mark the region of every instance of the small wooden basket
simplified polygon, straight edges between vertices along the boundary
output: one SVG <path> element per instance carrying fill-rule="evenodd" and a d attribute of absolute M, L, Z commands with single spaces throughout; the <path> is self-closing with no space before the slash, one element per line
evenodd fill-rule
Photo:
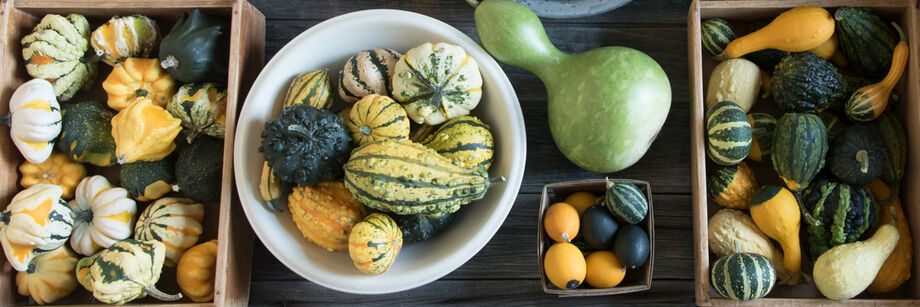
<path fill-rule="evenodd" d="M 618 286 L 606 289 L 585 288 L 581 289 L 560 289 L 551 284 L 543 271 L 543 262 L 544 254 L 553 242 L 545 233 L 543 223 L 543 214 L 551 204 L 562 201 L 570 194 L 577 192 L 590 192 L 601 197 L 605 196 L 606 184 L 605 179 L 588 179 L 590 180 L 570 181 L 545 185 L 542 193 L 540 210 L 538 216 L 538 260 L 541 271 L 541 279 L 544 292 L 552 294 L 557 294 L 561 297 L 614 295 L 649 290 L 651 285 L 654 264 L 655 238 L 652 193 L 648 182 L 639 180 L 623 179 L 609 179 L 615 182 L 628 182 L 634 184 L 645 193 L 648 204 L 648 210 L 647 217 L 637 225 L 643 228 L 649 237 L 649 257 L 645 264 L 635 269 L 628 269 L 625 278 Z"/>

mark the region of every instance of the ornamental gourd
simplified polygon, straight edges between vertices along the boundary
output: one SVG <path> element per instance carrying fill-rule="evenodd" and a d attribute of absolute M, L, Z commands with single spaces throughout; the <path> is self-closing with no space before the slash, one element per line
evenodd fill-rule
<path fill-rule="evenodd" d="M 346 127 L 350 132 L 353 146 L 357 147 L 369 143 L 388 139 L 403 140 L 408 139 L 410 130 L 410 123 L 405 110 L 397 103 L 387 96 L 382 96 L 374 94 L 370 94 L 356 102 L 349 114 L 348 119 L 344 121 Z"/>
<path fill-rule="evenodd" d="M 16 273 L 16 282 L 18 293 L 24 296 L 29 296 L 38 304 L 42 305 L 52 303 L 72 293 L 79 286 L 75 276 L 75 268 L 78 260 L 77 255 L 64 245 L 52 251 L 39 256 L 32 261 L 27 270 Z"/>
<path fill-rule="evenodd" d="M 747 209 L 750 205 L 751 198 L 758 188 L 760 187 L 752 170 L 744 161 L 737 165 L 729 166 L 713 166 L 708 178 L 707 191 L 716 203 L 726 208 L 743 209 Z"/>
<path fill-rule="evenodd" d="M 710 282 L 716 292 L 725 297 L 735 300 L 751 300 L 766 296 L 772 289 L 777 277 L 772 264 L 767 258 L 759 254 L 738 252 L 720 258 L 713 263 L 710 275 Z"/>
<path fill-rule="evenodd" d="M 112 66 L 133 57 L 145 58 L 149 56 L 156 47 L 160 36 L 156 22 L 144 15 L 132 15 L 134 16 L 114 17 L 92 32 L 91 43 L 96 52 L 103 55 L 102 61 Z"/>
<path fill-rule="evenodd" d="M 730 101 L 722 101 L 710 108 L 706 113 L 707 152 L 711 160 L 717 164 L 722 165 L 734 165 L 740 163 L 749 153 L 752 140 L 752 130 L 743 108 Z"/>
<path fill-rule="evenodd" d="M 465 168 L 454 164 L 431 149 L 409 141 L 387 140 L 368 144 L 354 150 L 345 166 L 345 185 L 359 201 L 372 209 L 393 212 L 399 214 L 424 214 L 432 217 L 436 217 L 455 212 L 462 206 L 483 198 L 490 187 L 504 181 L 504 177 L 489 179 L 487 171 L 483 168 Z"/>
<path fill-rule="evenodd" d="M 58 150 L 66 154 L 74 161 L 88 163 L 98 166 L 105 167 L 116 163 L 115 142 L 112 136 L 112 119 L 117 112 L 106 107 L 103 103 L 96 101 L 86 101 L 81 103 L 71 104 L 65 104 L 62 108 L 62 131 L 59 139 L 56 144 Z"/>
<path fill-rule="evenodd" d="M 282 195 L 282 184 L 280 178 L 274 174 L 272 168 L 268 166 L 268 162 L 264 161 L 260 178 L 259 185 L 260 196 L 267 204 L 271 209 L 277 212 L 283 212 L 282 204 L 280 202 Z"/>
<path fill-rule="evenodd" d="M 150 162 L 140 161 L 121 165 L 119 172 L 119 180 L 122 186 L 125 187 L 133 198 L 139 201 L 148 201 L 158 199 L 165 194 L 172 191 L 173 184 L 176 181 L 174 172 L 176 159 L 173 154 L 161 160 Z"/>
<path fill-rule="evenodd" d="M 766 158 L 768 158 L 772 152 L 774 134 L 776 123 L 776 119 L 768 113 L 750 113 L 747 116 L 752 128 L 752 141 L 750 150 L 747 157 L 754 161 L 761 162 Z"/>
<path fill-rule="evenodd" d="M 162 243 L 154 241 L 139 241 L 131 239 L 126 239 L 116 243 L 112 246 L 91 256 L 83 258 L 77 263 L 76 274 L 78 282 L 98 300 L 108 304 L 123 304 L 138 298 L 142 298 L 149 294 L 157 299 L 165 301 L 174 301 L 182 298 L 181 294 L 169 295 L 158 290 L 155 286 L 160 277 L 165 257 L 165 248 Z"/>
<path fill-rule="evenodd" d="M 177 281 L 183 294 L 188 297 L 194 302 L 207 302 L 213 300 L 216 269 L 217 247 L 217 240 L 211 240 L 188 249 L 182 256 L 178 263 L 177 270 Z"/>
<path fill-rule="evenodd" d="M 160 107 L 165 107 L 169 100 L 176 92 L 176 86 L 174 80 L 161 68 L 157 59 L 135 58 L 130 58 L 116 65 L 102 84 L 108 98 L 107 103 L 109 107 L 119 111 L 140 100 L 149 99 L 156 105 Z"/>
<path fill-rule="evenodd" d="M 896 224 L 895 217 L 890 222 L 880 226 L 873 236 L 867 240 L 849 243 L 836 246 L 821 255 L 814 264 L 813 272 L 815 284 L 823 295 L 833 300 L 845 300 L 856 296 L 868 287 L 895 247 L 900 237 Z M 883 214 L 895 215 L 894 209 Z"/>
<path fill-rule="evenodd" d="M 352 196 L 341 181 L 322 181 L 310 187 L 295 187 L 288 197 L 291 214 L 296 225 L 306 239 L 329 251 L 345 250 L 348 248 L 349 235 L 355 225 L 366 217 L 368 213 L 366 208 Z"/>
<path fill-rule="evenodd" d="M 855 91 L 850 97 L 845 106 L 846 113 L 849 118 L 855 121 L 860 121 L 864 122 L 873 120 L 879 116 L 886 108 L 892 91 L 900 79 L 904 71 L 909 55 L 909 48 L 902 29 L 895 23 L 892 24 L 900 36 L 900 41 L 894 49 L 891 59 L 891 64 L 890 69 L 884 79 L 877 83 L 865 86 Z"/>
<path fill-rule="evenodd" d="M 735 34 L 730 23 L 724 19 L 718 18 L 711 18 L 702 21 L 700 26 L 701 28 L 701 43 L 703 48 L 703 52 L 707 55 L 714 58 L 723 53 L 726 46 L 735 39 Z"/>
<path fill-rule="evenodd" d="M 850 68 L 860 75 L 877 80 L 884 76 L 887 68 L 891 67 L 893 50 L 898 42 L 898 34 L 890 28 L 886 22 L 868 8 L 860 7 L 841 7 L 836 10 L 834 15 L 840 48 L 845 56 Z"/>
<path fill-rule="evenodd" d="M 788 284 L 796 285 L 800 279 L 801 265 L 801 246 L 799 238 L 799 233 L 801 217 L 801 210 L 794 195 L 785 188 L 773 185 L 767 185 L 758 190 L 752 197 L 750 209 L 751 215 L 756 225 L 768 236 L 779 242 L 784 252 L 784 259 L 783 264 L 786 270 L 790 274 Z"/>
<path fill-rule="evenodd" d="M 878 214 L 878 204 L 874 199 L 869 189 L 864 186 L 855 186 L 833 181 L 822 176 L 815 179 L 811 186 L 806 190 L 802 200 L 802 206 L 807 215 L 813 217 L 817 223 L 806 223 L 805 247 L 811 260 L 815 260 L 830 248 L 838 245 L 858 241 L 876 222 Z"/>
<path fill-rule="evenodd" d="M 308 105 L 297 104 L 284 109 L 279 118 L 267 122 L 261 136 L 263 140 L 259 149 L 275 174 L 282 180 L 295 183 L 302 186 L 310 186 L 321 180 L 327 180 L 335 178 L 341 174 L 341 166 L 347 160 L 351 150 L 348 132 L 341 118 L 326 110 L 320 110 Z"/>
<path fill-rule="evenodd" d="M 404 243 L 413 243 L 427 240 L 435 236 L 449 226 L 453 220 L 454 214 L 446 214 L 442 217 L 436 218 L 429 217 L 421 214 L 413 215 L 404 215 L 392 214 L 391 216 L 396 222 L 403 234 Z"/>
<path fill-rule="evenodd" d="M 0 122 L 10 126 L 10 133 L 12 141 L 26 160 L 35 163 L 42 163 L 50 156 L 54 146 L 54 142 L 60 133 L 62 115 L 51 84 L 43 79 L 34 79 L 20 85 L 14 92 L 9 103 L 10 114 L 5 117 L 0 117 Z"/>
<path fill-rule="evenodd" d="M 788 10 L 782 13 L 766 26 L 761 29 L 738 38 L 734 40 L 725 47 L 725 54 L 730 58 L 736 58 L 752 52 L 771 48 L 791 52 L 803 52 L 817 47 L 829 39 L 834 32 L 835 25 L 832 16 L 826 9 L 813 6 L 805 5 Z"/>
<path fill-rule="evenodd" d="M 191 15 L 184 13 L 165 37 L 160 44 L 159 57 L 161 65 L 175 79 L 184 82 L 198 82 L 207 81 L 223 83 L 227 81 L 227 75 L 229 59 L 229 26 L 223 19 L 204 15 L 198 9 L 194 9 Z"/>
<path fill-rule="evenodd" d="M 786 113 L 777 122 L 776 129 L 774 133 L 773 150 L 771 157 L 773 168 L 791 191 L 798 193 L 808 187 L 810 182 L 825 165 L 825 159 L 828 149 L 827 134 L 826 129 L 820 118 L 812 114 L 792 113 Z"/>
<path fill-rule="evenodd" d="M 882 179 L 891 186 L 894 191 L 891 194 L 893 198 L 898 196 L 907 160 L 907 141 L 906 132 L 903 125 L 892 110 L 884 113 L 876 120 L 872 124 L 881 136 L 881 140 L 886 150 L 887 158 L 884 162 L 884 170 L 881 175 Z M 885 202 L 889 201 L 886 198 Z"/>
<path fill-rule="evenodd" d="M 71 234 L 74 220 L 71 216 L 71 211 L 60 197 L 63 192 L 60 186 L 47 184 L 37 184 L 16 194 L 5 210 L 0 213 L 0 239 L 7 261 L 17 271 L 26 271 L 29 265 L 37 256 L 54 250 L 63 245 Z"/>
<path fill-rule="evenodd" d="M 482 80 L 477 61 L 468 55 L 462 47 L 446 43 L 426 43 L 409 50 L 396 64 L 392 82 L 394 98 L 404 106 L 410 118 L 418 124 L 436 125 L 457 117 L 466 115 L 479 104 L 482 94 Z"/>
<path fill-rule="evenodd" d="M 707 89 L 705 103 L 707 109 L 723 101 L 732 101 L 739 105 L 745 112 L 749 111 L 757 101 L 762 83 L 762 76 L 761 71 L 756 64 L 748 60 L 740 58 L 726 60 L 720 63 L 712 70 Z"/>
<path fill-rule="evenodd" d="M 27 35 L 21 40 L 23 58 L 26 62 L 26 71 L 31 77 L 45 79 L 52 83 L 56 95 L 59 101 L 66 101 L 72 98 L 80 89 L 89 90 L 98 71 L 97 64 L 100 58 L 90 47 L 89 41 L 90 37 L 89 23 L 84 16 L 76 14 L 69 14 L 66 18 L 60 15 L 48 14 L 43 17 L 31 34 Z"/>
<path fill-rule="evenodd" d="M 164 109 L 156 105 L 149 99 L 142 99 L 125 108 L 112 118 L 112 136 L 116 145 L 116 156 L 118 164 L 124 164 L 139 161 L 154 161 L 162 159 L 174 151 L 176 146 L 173 141 L 181 130 L 181 120 L 174 118 Z"/>
<path fill-rule="evenodd" d="M 201 202 L 215 202 L 220 200 L 222 183 L 224 142 L 219 139 L 208 136 L 202 136 L 193 143 L 187 146 L 179 153 L 175 164 L 176 182 L 172 190 L 179 192 L 185 197 Z"/>
<path fill-rule="evenodd" d="M 188 143 L 192 143 L 199 135 L 203 134 L 218 138 L 223 139 L 225 134 L 226 108 L 226 100 L 227 94 L 226 90 L 221 90 L 216 83 L 189 83 L 180 87 L 178 91 L 169 101 L 166 107 L 167 111 L 174 117 L 180 119 L 186 134 Z"/>
<path fill-rule="evenodd" d="M 62 187 L 63 191 L 62 198 L 67 199 L 72 199 L 77 185 L 86 175 L 86 168 L 81 164 L 73 162 L 65 155 L 55 151 L 44 163 L 37 164 L 26 161 L 19 165 L 18 169 L 22 175 L 20 185 L 26 189 L 37 184 L 54 184 Z"/>
<path fill-rule="evenodd" d="M 403 243 L 402 233 L 395 221 L 387 215 L 380 213 L 373 213 L 354 226 L 348 240 L 348 246 L 349 254 L 355 265 L 363 274 L 376 275 L 386 272 L 394 262 L 400 251 Z"/>
<path fill-rule="evenodd" d="M 71 244 L 74 251 L 83 255 L 91 255 L 101 248 L 107 248 L 116 242 L 130 237 L 136 210 L 136 202 L 128 197 L 128 192 L 123 188 L 112 186 L 105 177 L 97 175 L 83 179 L 77 187 L 76 198 L 69 203 L 75 224 Z"/>
<path fill-rule="evenodd" d="M 883 293 L 895 290 L 911 277 L 911 269 L 913 261 L 913 244 L 910 226 L 904 211 L 901 206 L 901 202 L 900 198 L 892 194 L 892 189 L 880 180 L 876 180 L 868 185 L 876 201 L 882 201 L 893 198 L 892 202 L 881 207 L 880 212 L 884 213 L 894 209 L 896 213 L 895 215 L 887 214 L 881 214 L 880 221 L 881 224 L 887 224 L 896 219 L 899 237 L 897 244 L 892 252 L 885 261 L 875 278 L 868 288 L 871 293 Z"/>
<path fill-rule="evenodd" d="M 297 75 L 291 82 L 285 92 L 283 100 L 283 107 L 285 108 L 295 104 L 306 104 L 314 107 L 318 109 L 329 109 L 333 102 L 333 90 L 328 71 L 328 69 L 324 68 L 319 70 L 308 71 Z"/>
<path fill-rule="evenodd" d="M 636 224 L 644 220 L 648 212 L 648 202 L 645 195 L 636 185 L 629 182 L 619 181 L 612 181 L 606 179 L 605 204 L 610 213 L 617 218 L 630 224 Z"/>
<path fill-rule="evenodd" d="M 349 103 L 353 103 L 365 96 L 372 94 L 387 96 L 393 88 L 391 84 L 394 76 L 395 67 L 397 62 L 403 55 L 394 50 L 390 49 L 375 48 L 362 51 L 355 55 L 348 58 L 339 74 L 338 86 L 339 90 L 339 96 L 345 101 Z"/>
<path fill-rule="evenodd" d="M 709 248 L 715 256 L 722 257 L 738 252 L 743 252 L 759 254 L 769 259 L 776 271 L 776 275 L 780 283 L 787 280 L 788 274 L 783 264 L 783 253 L 775 247 L 770 238 L 759 229 L 753 219 L 747 214 L 739 210 L 731 209 L 721 209 L 708 220 L 708 236 Z"/>
<path fill-rule="evenodd" d="M 826 159 L 828 168 L 835 176 L 845 183 L 859 186 L 868 184 L 877 178 L 884 170 L 887 157 L 886 151 L 877 134 L 873 132 L 871 127 L 863 125 L 854 125 L 844 129 L 831 145 Z"/>
<path fill-rule="evenodd" d="M 489 126 L 476 117 L 472 116 L 462 116 L 447 121 L 434 132 L 421 142 L 425 146 L 433 149 L 443 156 L 464 167 L 483 167 L 487 169 L 492 165 L 494 153 L 494 140 Z"/>
<path fill-rule="evenodd" d="M 134 229 L 134 239 L 141 241 L 157 241 L 163 243 L 165 247 L 166 258 L 165 262 L 167 266 L 174 266 L 180 259 L 185 251 L 196 244 L 203 230 L 201 222 L 204 217 L 204 206 L 189 199 L 167 197 L 160 199 L 150 205 L 140 214 Z"/>

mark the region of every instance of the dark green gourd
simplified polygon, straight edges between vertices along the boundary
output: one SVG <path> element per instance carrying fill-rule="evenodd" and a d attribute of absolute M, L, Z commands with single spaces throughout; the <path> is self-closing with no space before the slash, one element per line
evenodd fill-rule
<path fill-rule="evenodd" d="M 834 246 L 859 240 L 875 222 L 878 216 L 878 206 L 868 188 L 864 186 L 856 186 L 830 180 L 827 176 L 822 175 L 815 179 L 805 192 L 801 204 L 803 211 L 815 219 L 817 224 L 805 224 L 806 235 L 805 246 L 809 257 L 813 262 L 823 253 Z"/>
<path fill-rule="evenodd" d="M 217 18 L 206 16 L 196 9 L 190 14 L 184 13 L 160 44 L 159 58 L 162 66 L 174 79 L 187 83 L 191 82 L 208 81 L 226 83 L 229 60 L 229 25 Z"/>
<path fill-rule="evenodd" d="M 833 142 L 830 147 L 827 158 L 828 169 L 838 178 L 845 183 L 859 186 L 868 184 L 882 174 L 887 156 L 885 148 L 877 134 L 873 133 L 872 127 L 863 125 L 846 127 Z"/>
<path fill-rule="evenodd" d="M 725 20 L 720 18 L 711 18 L 701 22 L 701 39 L 704 53 L 712 57 L 716 57 L 723 53 L 725 48 L 735 37 L 731 24 Z"/>
<path fill-rule="evenodd" d="M 644 155 L 664 123 L 671 105 L 671 89 L 667 75 L 654 59 L 635 49 L 624 47 L 603 47 L 572 55 L 560 51 L 550 42 L 538 17 L 524 5 L 504 0 L 484 0 L 475 9 L 475 23 L 482 46 L 499 62 L 531 71 L 539 77 L 546 86 L 548 94 L 548 115 L 550 130 L 557 147 L 570 161 L 585 169 L 598 172 L 614 172 L 633 165 Z"/>
<path fill-rule="evenodd" d="M 97 101 L 88 101 L 74 104 L 62 104 L 61 108 L 62 118 L 62 128 L 60 138 L 56 145 L 58 150 L 66 154 L 74 161 L 88 163 L 102 167 L 108 166 L 115 163 L 115 143 L 111 132 L 112 128 L 111 121 L 116 112 Z"/>
<path fill-rule="evenodd" d="M 179 152 L 175 167 L 176 183 L 173 188 L 185 197 L 201 202 L 214 202 L 220 200 L 223 165 L 223 140 L 208 136 L 202 136 Z"/>
<path fill-rule="evenodd" d="M 867 8 L 841 7 L 834 14 L 836 30 L 838 34 L 839 46 L 846 57 L 850 67 L 859 74 L 878 81 L 886 75 L 891 65 L 893 50 L 899 39 L 898 35 L 878 16 L 874 14 Z"/>
<path fill-rule="evenodd" d="M 810 185 L 811 181 L 825 165 L 825 159 L 828 149 L 826 129 L 820 118 L 814 114 L 794 113 L 787 113 L 778 120 L 774 134 L 773 151 L 771 156 L 774 169 L 790 190 L 798 194 Z"/>

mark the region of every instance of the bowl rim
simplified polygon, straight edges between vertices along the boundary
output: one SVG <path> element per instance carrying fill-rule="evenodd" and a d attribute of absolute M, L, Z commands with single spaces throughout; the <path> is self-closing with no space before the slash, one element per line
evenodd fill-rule
<path fill-rule="evenodd" d="M 249 223 L 256 235 L 273 256 L 289 269 L 303 278 L 327 288 L 353 294 L 382 294 L 400 292 L 423 286 L 452 272 L 464 264 L 486 246 L 503 224 L 516 200 L 522 180 L 526 161 L 526 131 L 519 101 L 510 80 L 493 57 L 471 38 L 456 28 L 444 22 L 425 15 L 409 11 L 389 9 L 372 9 L 346 13 L 323 21 L 307 29 L 289 41 L 268 61 L 251 86 L 252 89 L 258 89 L 265 81 L 263 75 L 289 54 L 297 41 L 303 40 L 315 33 L 355 19 L 378 18 L 383 15 L 397 22 L 414 22 L 431 26 L 453 37 L 445 41 L 456 44 L 462 44 L 468 53 L 476 59 L 482 71 L 492 71 L 496 88 L 506 89 L 499 92 L 502 100 L 507 101 L 509 117 L 518 119 L 507 124 L 521 133 L 510 140 L 513 150 L 504 193 L 500 197 L 496 209 L 485 223 L 486 227 L 481 228 L 475 232 L 466 245 L 475 247 L 464 250 L 460 248 L 454 253 L 435 263 L 446 264 L 442 271 L 406 281 L 401 279 L 398 283 L 383 283 L 387 286 L 372 289 L 351 287 L 344 283 L 325 280 L 294 269 L 297 259 L 281 252 L 274 244 L 267 243 L 262 237 L 271 235 L 254 221 L 252 215 L 257 214 L 254 210 L 267 210 L 262 202 L 250 203 L 248 198 L 242 197 L 243 189 L 237 188 L 237 195 Z M 237 123 L 238 130 L 248 116 L 247 110 L 257 91 L 250 89 L 242 106 Z M 234 146 L 233 166 L 241 168 L 249 161 L 243 161 L 244 146 Z M 234 171 L 234 180 L 236 185 L 248 182 L 241 171 Z M 234 142 L 242 145 L 243 133 L 235 133 Z"/>

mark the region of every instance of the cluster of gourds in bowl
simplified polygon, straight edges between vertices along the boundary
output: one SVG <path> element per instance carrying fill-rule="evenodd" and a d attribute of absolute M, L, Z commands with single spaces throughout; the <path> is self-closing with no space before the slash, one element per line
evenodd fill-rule
<path fill-rule="evenodd" d="M 891 292 L 909 279 L 912 254 L 910 229 L 897 195 L 906 162 L 907 144 L 904 128 L 893 111 L 895 98 L 891 93 L 901 76 L 909 53 L 904 33 L 896 23 L 888 23 L 867 8 L 839 7 L 832 14 L 824 8 L 805 6 L 786 11 L 775 18 L 753 22 L 751 33 L 736 39 L 730 23 L 718 18 L 702 21 L 703 46 L 706 53 L 723 61 L 714 68 L 708 84 L 706 121 L 707 153 L 714 164 L 709 170 L 708 193 L 723 209 L 711 216 L 708 226 L 709 248 L 718 259 L 711 267 L 710 282 L 716 292 L 731 299 L 752 299 L 766 296 L 776 284 L 795 285 L 802 279 L 803 253 L 813 262 L 812 278 L 817 289 L 828 298 L 840 300 L 853 298 L 867 289 L 873 293 Z M 750 113 L 761 87 L 783 113 L 779 120 L 767 113 Z M 758 179 L 774 178 L 769 167 L 748 167 L 745 157 L 757 163 L 772 160 L 772 169 L 785 185 L 758 185 Z M 765 111 L 774 104 L 755 106 Z M 782 247 L 778 250 L 771 239 Z"/>
<path fill-rule="evenodd" d="M 10 114 L 6 119 L 13 142 L 25 159 L 19 167 L 22 189 L 0 214 L 0 238 L 6 258 L 15 270 L 18 292 L 41 304 L 52 303 L 71 294 L 80 284 L 100 302 L 120 304 L 149 295 L 162 300 L 178 300 L 182 294 L 168 295 L 155 288 L 164 266 L 176 267 L 177 281 L 183 293 L 196 303 L 212 300 L 216 253 L 216 240 L 196 245 L 203 230 L 204 203 L 220 200 L 226 92 L 219 83 L 226 83 L 227 49 L 220 49 L 220 42 L 228 39 L 229 25 L 195 10 L 184 15 L 163 38 L 155 21 L 143 15 L 114 17 L 91 32 L 88 19 L 81 15 L 46 15 L 22 41 L 22 52 L 27 73 L 34 78 L 17 88 L 10 101 Z M 91 99 L 76 103 L 63 103 L 93 88 L 100 61 L 112 67 L 101 87 L 107 97 L 106 104 Z M 117 182 L 110 182 L 106 175 L 117 174 Z M 148 59 L 158 48 L 160 57 Z M 185 198 L 171 197 L 174 190 Z M 176 138 L 183 130 L 188 138 Z M 177 80 L 186 83 L 177 88 Z"/>
<path fill-rule="evenodd" d="M 338 76 L 338 96 L 349 105 L 336 114 L 331 111 L 335 93 L 327 68 L 322 68 L 297 74 L 283 93 L 283 109 L 279 117 L 265 123 L 260 150 L 264 159 L 259 189 L 262 197 L 272 209 L 282 211 L 283 182 L 294 185 L 287 198 L 293 221 L 306 239 L 330 251 L 348 251 L 355 265 L 362 273 L 375 275 L 386 272 L 394 262 L 404 242 L 417 242 L 431 238 L 450 224 L 453 214 L 464 205 L 483 198 L 489 187 L 504 179 L 489 179 L 487 170 L 491 165 L 494 152 L 494 140 L 488 125 L 476 117 L 468 115 L 478 104 L 482 95 L 482 79 L 477 62 L 461 47 L 446 43 L 424 43 L 401 54 L 395 50 L 375 48 L 362 51 L 348 58 Z"/>

